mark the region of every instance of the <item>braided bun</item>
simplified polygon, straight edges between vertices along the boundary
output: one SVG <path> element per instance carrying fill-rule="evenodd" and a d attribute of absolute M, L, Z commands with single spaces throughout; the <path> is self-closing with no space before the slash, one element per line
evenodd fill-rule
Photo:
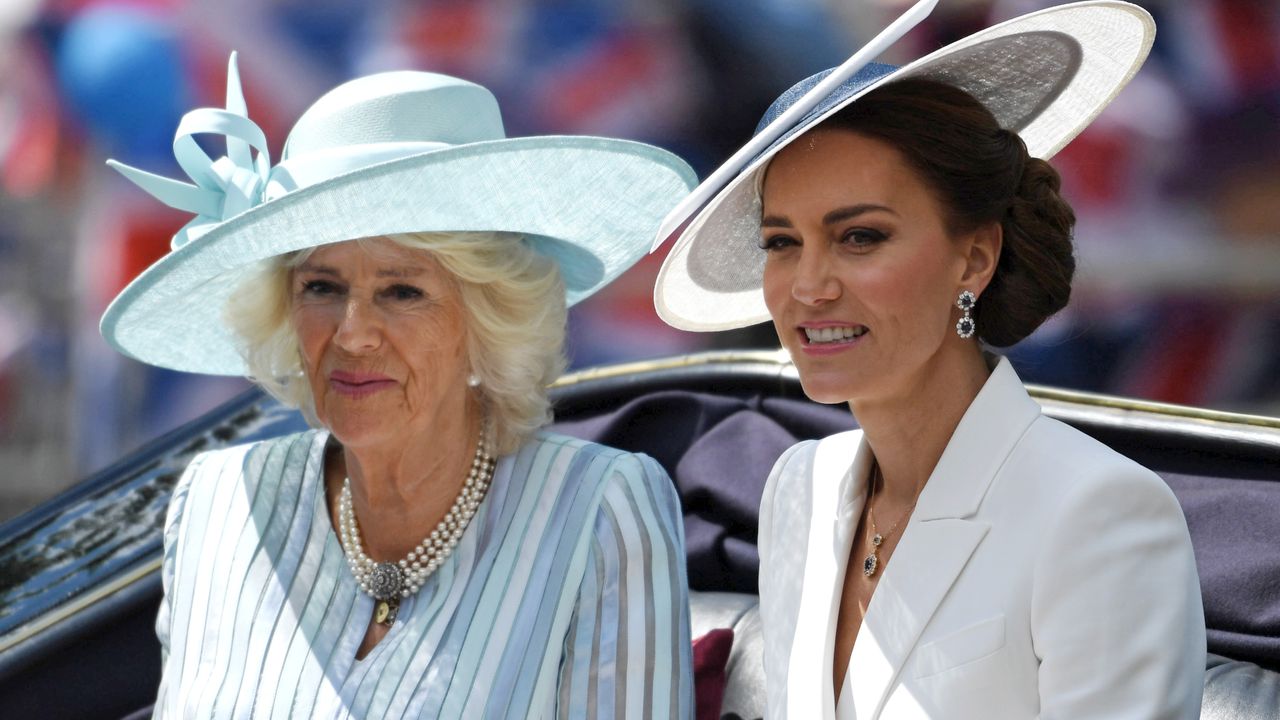
<path fill-rule="evenodd" d="M 1075 218 L 1073 210 L 1060 194 L 1060 175 L 1043 159 L 1026 157 L 1025 145 L 1017 139 L 1026 163 L 1016 190 L 1002 221 L 1003 247 L 998 266 L 974 313 L 979 336 L 990 345 L 1004 347 L 1019 342 L 1065 306 L 1070 298 L 1071 282 L 1075 268 L 1072 234 Z"/>

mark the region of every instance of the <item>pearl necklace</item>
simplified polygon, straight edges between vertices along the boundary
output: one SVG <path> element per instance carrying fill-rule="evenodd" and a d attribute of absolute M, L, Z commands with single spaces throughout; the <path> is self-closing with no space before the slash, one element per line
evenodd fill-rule
<path fill-rule="evenodd" d="M 353 507 L 350 479 L 345 477 L 339 500 L 340 539 L 351 571 L 362 591 L 378 600 L 374 618 L 379 624 L 390 626 L 395 620 L 401 600 L 418 591 L 433 572 L 440 567 L 453 551 L 486 494 L 493 473 L 495 461 L 489 452 L 488 423 L 482 428 L 471 467 L 463 487 L 450 509 L 432 532 L 399 562 L 375 562 L 364 552 Z"/>

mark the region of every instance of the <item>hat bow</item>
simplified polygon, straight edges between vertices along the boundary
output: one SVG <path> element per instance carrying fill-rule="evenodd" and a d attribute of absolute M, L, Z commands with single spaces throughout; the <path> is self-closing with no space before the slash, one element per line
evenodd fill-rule
<path fill-rule="evenodd" d="M 173 180 L 110 159 L 107 164 L 168 206 L 193 213 L 197 216 L 174 235 L 171 245 L 176 250 L 222 222 L 264 202 L 265 192 L 271 173 L 270 158 L 265 135 L 259 126 L 247 117 L 247 108 L 239 76 L 236 55 L 233 51 L 229 62 L 226 109 L 202 108 L 187 112 L 178 125 L 173 144 L 175 159 L 194 184 Z M 218 134 L 226 137 L 226 154 L 215 160 L 205 153 L 194 138 L 200 134 Z"/>

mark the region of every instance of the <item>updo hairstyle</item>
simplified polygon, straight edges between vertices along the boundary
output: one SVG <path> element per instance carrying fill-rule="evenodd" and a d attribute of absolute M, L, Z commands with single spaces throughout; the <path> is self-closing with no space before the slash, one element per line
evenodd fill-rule
<path fill-rule="evenodd" d="M 971 231 L 993 220 L 1003 227 L 1003 246 L 996 271 L 974 310 L 978 336 L 988 344 L 1002 348 L 1022 340 L 1068 303 L 1075 264 L 1072 242 L 1075 213 L 1059 193 L 1060 175 L 1044 160 L 1030 157 L 1022 139 L 1015 133 L 1001 128 L 991 112 L 967 92 L 948 84 L 923 78 L 907 78 L 879 87 L 837 113 L 822 125 L 852 131 L 884 142 L 898 150 L 934 192 L 943 207 L 947 229 L 954 235 Z"/>

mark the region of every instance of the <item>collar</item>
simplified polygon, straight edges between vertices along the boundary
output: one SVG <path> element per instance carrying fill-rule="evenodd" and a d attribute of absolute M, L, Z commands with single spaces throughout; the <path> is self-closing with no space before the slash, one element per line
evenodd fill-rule
<path fill-rule="evenodd" d="M 1028 395 L 1023 384 L 1007 358 L 991 356 L 997 361 L 991 375 L 962 417 L 919 497 L 913 517 L 918 521 L 970 517 L 976 512 L 993 478 L 1014 446 L 1041 412 L 1040 406 Z"/>

